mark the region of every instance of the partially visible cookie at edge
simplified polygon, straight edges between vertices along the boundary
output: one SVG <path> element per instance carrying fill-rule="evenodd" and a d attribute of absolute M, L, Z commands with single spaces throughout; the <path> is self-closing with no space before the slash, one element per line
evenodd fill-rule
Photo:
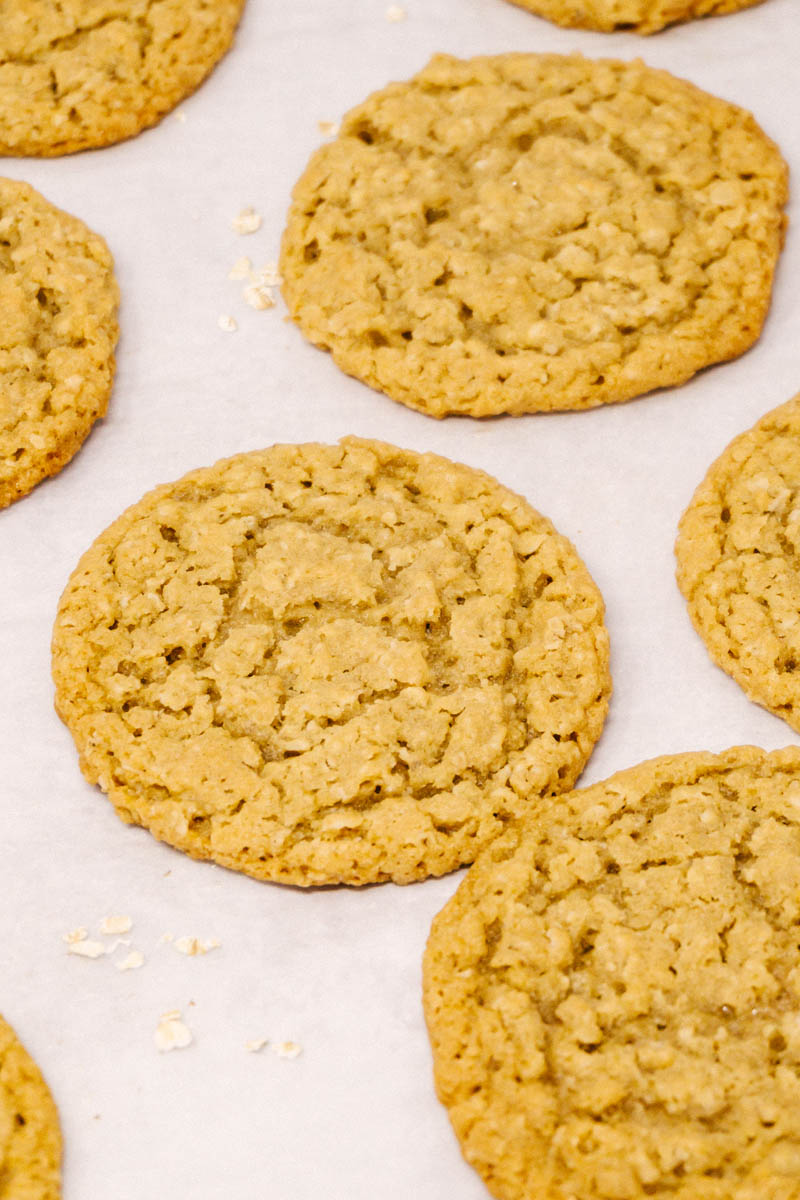
<path fill-rule="evenodd" d="M 96 420 L 106 412 L 114 374 L 114 351 L 118 335 L 117 310 L 119 295 L 111 255 L 104 240 L 77 218 L 56 208 L 26 183 L 0 177 L 0 509 L 25 495 L 38 483 L 57 472 L 75 455 Z"/>
<path fill-rule="evenodd" d="M 60 1170 L 61 1156 L 61 1137 L 57 1111 L 49 1090 L 38 1068 L 19 1041 L 10 1026 L 0 1016 L 0 1200 L 58 1200 L 61 1196 Z"/>
<path fill-rule="evenodd" d="M 120 816 L 195 857 L 209 859 L 259 878 L 299 884 L 405 882 L 445 873 L 466 862 L 514 816 L 575 782 L 602 729 L 610 691 L 607 637 L 600 594 L 571 544 L 525 501 L 479 470 L 377 442 L 347 439 L 339 445 L 278 446 L 225 460 L 153 491 L 114 522 L 79 561 L 60 603 L 52 644 L 57 709 L 75 738 L 84 775 L 108 793 Z"/>
<path fill-rule="evenodd" d="M 280 258 L 289 313 L 312 343 L 329 350 L 340 368 L 415 409 L 437 417 L 587 408 L 630 399 L 655 388 L 682 383 L 703 367 L 738 356 L 757 339 L 769 305 L 773 273 L 783 239 L 787 171 L 779 151 L 747 112 L 668 74 L 641 64 L 555 55 L 511 54 L 462 60 L 439 54 L 411 81 L 391 84 L 345 116 L 338 137 L 315 152 L 294 190 Z"/>
<path fill-rule="evenodd" d="M 800 1186 L 800 748 L 769 753 L 740 746 L 721 754 L 684 754 L 655 759 L 589 787 L 557 797 L 495 840 L 473 865 L 455 895 L 435 920 L 424 959 L 424 999 L 439 1097 L 446 1106 L 465 1156 L 500 1200 L 796 1200 Z"/>
<path fill-rule="evenodd" d="M 231 44 L 245 0 L 130 0 L 122 5 L 111 0 L 0 0 L 0 155 L 54 156 L 111 144 L 130 137 L 153 124 L 199 86 Z"/>
<path fill-rule="evenodd" d="M 764 2 L 762 0 L 512 0 L 518 5 L 561 26 L 611 32 L 620 29 L 629 29 L 641 34 L 655 34 L 671 24 L 699 18 L 731 14 Z"/>
<path fill-rule="evenodd" d="M 800 395 L 765 415 L 755 426 L 732 441 L 708 471 L 681 520 L 676 546 L 678 584 L 687 600 L 691 618 L 714 662 L 738 682 L 748 696 L 800 730 Z"/>

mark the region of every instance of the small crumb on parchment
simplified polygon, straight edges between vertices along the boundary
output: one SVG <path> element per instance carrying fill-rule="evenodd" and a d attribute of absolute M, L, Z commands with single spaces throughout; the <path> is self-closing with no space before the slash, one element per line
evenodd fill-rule
<path fill-rule="evenodd" d="M 96 959 L 105 955 L 107 951 L 105 945 L 100 942 L 85 938 L 80 940 L 68 943 L 67 948 L 67 953 L 91 959 Z"/>
<path fill-rule="evenodd" d="M 268 1045 L 268 1039 L 264 1038 L 259 1038 L 250 1040 L 245 1043 L 245 1049 L 250 1053 L 258 1053 Z"/>
<path fill-rule="evenodd" d="M 122 935 L 130 932 L 133 927 L 133 921 L 128 915 L 112 915 L 104 918 L 101 922 L 99 928 L 101 934 L 108 935 Z"/>
<path fill-rule="evenodd" d="M 186 123 L 187 120 L 187 116 L 185 112 L 179 109 L 173 112 L 174 119 L 180 123 Z"/>
<path fill-rule="evenodd" d="M 276 1055 L 281 1058 L 286 1059 L 293 1059 L 298 1057 L 302 1052 L 302 1046 L 295 1042 L 291 1041 L 284 1041 L 276 1044 L 273 1048 Z"/>
<path fill-rule="evenodd" d="M 218 939 L 212 938 L 206 941 L 194 936 L 182 936 L 173 941 L 173 948 L 178 952 L 187 956 L 193 956 L 204 955 L 214 949 L 219 948 L 221 944 Z"/>
<path fill-rule="evenodd" d="M 385 18 L 388 22 L 393 23 L 404 21 L 407 17 L 407 12 L 402 6 L 392 4 L 385 10 Z"/>
<path fill-rule="evenodd" d="M 250 206 L 246 206 L 231 220 L 231 227 L 237 234 L 244 235 L 252 234 L 256 232 L 260 229 L 262 222 L 262 216 Z"/>
<path fill-rule="evenodd" d="M 241 256 L 236 261 L 231 268 L 227 276 L 231 280 L 239 281 L 251 278 L 252 264 L 251 259 L 245 256 Z"/>
<path fill-rule="evenodd" d="M 253 284 L 243 289 L 243 297 L 246 303 L 252 308 L 259 311 L 263 311 L 274 307 L 275 303 L 274 297 L 267 287 L 255 284 Z"/>
<path fill-rule="evenodd" d="M 145 962 L 144 954 L 137 950 L 133 950 L 122 959 L 114 963 L 117 969 L 121 971 L 131 970 L 140 968 Z"/>
<path fill-rule="evenodd" d="M 319 120 L 317 124 L 320 133 L 326 137 L 332 137 L 337 135 L 340 130 L 340 123 L 338 122 L 326 120 Z"/>
<path fill-rule="evenodd" d="M 229 314 L 220 314 L 217 323 L 220 329 L 226 332 L 233 332 L 237 330 L 238 326 L 234 317 Z"/>
<path fill-rule="evenodd" d="M 162 1015 L 154 1035 L 154 1041 L 159 1052 L 166 1052 L 187 1047 L 193 1042 L 193 1036 L 190 1030 L 183 1020 L 180 1010 L 170 1010 Z"/>
<path fill-rule="evenodd" d="M 88 937 L 88 929 L 85 927 L 78 927 L 63 934 L 63 939 L 69 946 L 84 940 Z"/>

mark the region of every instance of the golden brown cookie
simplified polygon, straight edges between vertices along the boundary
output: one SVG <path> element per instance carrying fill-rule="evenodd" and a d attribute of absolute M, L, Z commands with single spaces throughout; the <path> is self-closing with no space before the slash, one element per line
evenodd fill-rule
<path fill-rule="evenodd" d="M 500 1200 L 795 1200 L 800 1190 L 800 748 L 770 753 L 741 746 L 718 756 L 702 753 L 659 758 L 548 802 L 498 837 L 484 852 L 434 924 L 425 956 L 424 996 L 439 1096 L 447 1108 L 466 1157 Z"/>
<path fill-rule="evenodd" d="M 547 55 L 511 54 L 463 61 L 440 55 L 408 83 L 394 83 L 345 116 L 338 138 L 317 151 L 295 189 L 281 252 L 284 293 L 292 316 L 310 340 L 330 351 L 339 366 L 395 399 L 434 416 L 587 408 L 632 398 L 654 388 L 683 382 L 704 366 L 740 355 L 758 336 L 768 307 L 773 273 L 782 240 L 787 181 L 782 156 L 748 113 L 644 64 Z"/>
<path fill-rule="evenodd" d="M 152 125 L 198 87 L 230 45 L 245 0 L 102 0 L 0 0 L 0 154 L 53 156 L 121 141 Z"/>
<path fill-rule="evenodd" d="M 608 649 L 601 597 L 572 546 L 525 502 L 479 470 L 376 442 L 347 439 L 338 446 L 280 446 L 230 459 L 151 492 L 103 533 L 78 564 L 60 604 L 52 645 L 57 708 L 75 738 L 85 776 L 108 792 L 120 815 L 189 853 L 259 877 L 299 884 L 405 882 L 454 870 L 538 798 L 572 786 L 601 731 L 609 698 Z"/>
<path fill-rule="evenodd" d="M 118 293 L 111 256 L 104 240 L 76 218 L 56 208 L 25 183 L 0 178 L 0 509 L 22 497 L 43 479 L 58 472 L 78 450 L 96 420 L 106 412 L 114 371 L 114 350 L 118 334 L 117 315 Z"/>
<path fill-rule="evenodd" d="M 714 662 L 738 682 L 749 697 L 784 719 L 800 732 L 800 395 L 764 416 L 752 429 L 735 439 L 712 465 L 682 519 L 676 546 L 678 583 L 689 604 L 690 615 Z"/>
<path fill-rule="evenodd" d="M 57 1111 L 47 1086 L 39 1070 L 18 1040 L 9 1025 L 0 1016 L 0 1200 L 57 1200 L 61 1195 L 60 1177 L 61 1139 Z"/>
<path fill-rule="evenodd" d="M 674 23 L 714 15 L 730 14 L 762 2 L 762 0 L 512 0 L 517 4 L 561 26 L 590 29 L 606 32 L 622 29 L 629 29 L 641 34 L 653 34 Z"/>

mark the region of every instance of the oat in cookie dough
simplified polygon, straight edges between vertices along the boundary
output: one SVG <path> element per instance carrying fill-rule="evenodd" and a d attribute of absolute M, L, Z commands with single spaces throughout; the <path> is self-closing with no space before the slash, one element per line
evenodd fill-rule
<path fill-rule="evenodd" d="M 61 1195 L 60 1177 L 61 1139 L 57 1111 L 44 1079 L 8 1024 L 0 1016 L 0 1200 L 57 1200 Z"/>
<path fill-rule="evenodd" d="M 189 853 L 262 878 L 299 884 L 405 882 L 454 870 L 540 797 L 572 787 L 601 731 L 610 690 L 602 599 L 573 547 L 524 500 L 478 470 L 377 442 L 347 439 L 339 445 L 280 446 L 230 459 L 152 492 L 115 522 L 81 559 L 60 602 L 52 646 L 57 709 L 74 736 L 85 776 L 108 792 L 120 815 Z"/>
<path fill-rule="evenodd" d="M 699 18 L 733 13 L 763 2 L 763 0 L 512 0 L 517 4 L 559 25 L 574 28 L 583 28 L 609 32 L 624 28 L 643 34 L 653 34 L 674 23 Z"/>
<path fill-rule="evenodd" d="M 60 155 L 121 141 L 152 125 L 198 87 L 230 46 L 245 0 L 0 0 L 0 154 L 45 156 Z"/>
<path fill-rule="evenodd" d="M 43 479 L 58 472 L 76 453 L 96 420 L 106 412 L 114 371 L 114 350 L 118 333 L 116 314 L 118 295 L 111 256 L 104 240 L 75 217 L 58 210 L 27 184 L 0 178 L 0 509 L 25 495 Z"/>
<path fill-rule="evenodd" d="M 492 842 L 434 923 L 425 958 L 424 997 L 440 1099 L 446 1105 L 466 1157 L 500 1200 L 797 1200 L 800 1184 L 800 748 L 774 753 L 743 746 L 720 754 L 683 754 L 654 760 L 553 800 Z"/>
<path fill-rule="evenodd" d="M 288 309 L 309 340 L 330 351 L 340 367 L 397 400 L 431 415 L 518 413 L 556 409 L 581 409 L 629 399 L 657 387 L 682 383 L 701 368 L 743 353 L 758 337 L 769 303 L 773 272 L 782 241 L 787 182 L 783 158 L 748 113 L 668 74 L 640 64 L 548 55 L 513 54 L 464 60 L 438 55 L 411 82 L 391 84 L 345 116 L 337 139 L 316 151 L 295 189 L 282 246 L 281 270 Z"/>
<path fill-rule="evenodd" d="M 710 468 L 682 518 L 676 546 L 678 584 L 688 602 L 691 617 L 714 662 L 734 678 L 750 698 L 783 718 L 800 733 L 800 400 L 799 396 L 765 415 L 753 428 L 735 439 Z"/>

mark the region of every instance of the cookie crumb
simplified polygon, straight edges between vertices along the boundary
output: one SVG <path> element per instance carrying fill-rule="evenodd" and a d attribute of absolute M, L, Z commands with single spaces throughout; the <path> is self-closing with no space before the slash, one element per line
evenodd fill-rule
<path fill-rule="evenodd" d="M 218 325 L 221 330 L 228 332 L 233 332 L 237 330 L 238 326 L 234 317 L 229 314 L 221 314 L 218 318 Z"/>
<path fill-rule="evenodd" d="M 262 216 L 250 206 L 246 206 L 240 212 L 231 222 L 231 227 L 237 234 L 244 235 L 252 234 L 259 230 L 262 224 Z"/>
<path fill-rule="evenodd" d="M 268 288 L 262 285 L 253 284 L 243 289 L 243 297 L 245 301 L 250 307 L 259 311 L 263 311 L 271 308 L 275 306 L 275 301 L 271 293 Z"/>
<path fill-rule="evenodd" d="M 106 917 L 102 920 L 99 927 L 101 934 L 110 935 L 121 935 L 130 932 L 133 926 L 133 921 L 129 916 L 123 915 L 114 915 Z"/>
<path fill-rule="evenodd" d="M 327 120 L 320 120 L 317 122 L 319 132 L 326 137 L 335 137 L 340 131 L 340 123 Z"/>
<path fill-rule="evenodd" d="M 205 954 L 221 945 L 218 939 L 212 938 L 205 942 L 198 938 L 193 936 L 184 936 L 177 939 L 173 942 L 173 948 L 178 952 L 188 956 L 196 956 Z"/>
<path fill-rule="evenodd" d="M 295 1042 L 291 1041 L 286 1041 L 275 1044 L 274 1051 L 278 1057 L 286 1059 L 293 1059 L 298 1057 L 302 1052 L 302 1046 Z"/>
<path fill-rule="evenodd" d="M 88 931 L 86 927 L 78 927 L 73 930 L 69 931 L 63 935 L 63 939 L 68 945 L 72 945 L 84 940 L 88 937 Z"/>
<path fill-rule="evenodd" d="M 159 1052 L 168 1052 L 174 1049 L 185 1048 L 193 1042 L 193 1036 L 190 1030 L 183 1021 L 182 1016 L 179 1010 L 170 1010 L 162 1015 L 154 1035 L 154 1041 Z"/>
<path fill-rule="evenodd" d="M 182 110 L 176 110 L 173 114 L 174 119 L 181 124 L 185 124 L 187 120 L 187 114 Z"/>
<path fill-rule="evenodd" d="M 264 1049 L 268 1044 L 268 1039 L 264 1038 L 260 1038 L 256 1039 L 250 1040 L 245 1043 L 245 1049 L 251 1053 L 257 1053 Z"/>
<path fill-rule="evenodd" d="M 252 262 L 247 256 L 241 256 L 236 260 L 228 274 L 228 279 L 237 281 L 251 278 Z"/>
<path fill-rule="evenodd" d="M 67 947 L 67 953 L 91 959 L 96 959 L 106 954 L 106 947 L 100 942 L 84 938 L 79 940 L 69 943 Z"/>
<path fill-rule="evenodd" d="M 407 17 L 407 11 L 399 5 L 391 5 L 386 9 L 385 18 L 389 23 L 395 23 L 404 21 Z"/>
<path fill-rule="evenodd" d="M 140 968 L 145 962 L 144 956 L 140 951 L 134 950 L 129 953 L 125 958 L 115 963 L 118 970 L 123 971 L 131 970 Z"/>

